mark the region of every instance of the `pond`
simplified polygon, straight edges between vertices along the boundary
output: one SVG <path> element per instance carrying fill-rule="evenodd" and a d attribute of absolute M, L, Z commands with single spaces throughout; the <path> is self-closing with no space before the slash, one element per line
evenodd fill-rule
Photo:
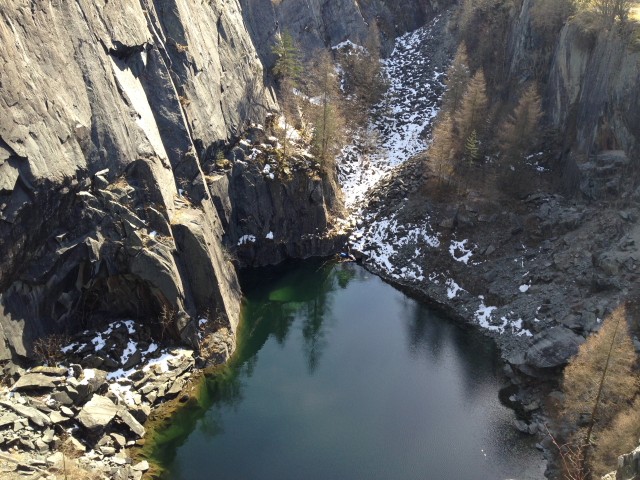
<path fill-rule="evenodd" d="M 165 468 L 164 479 L 461 479 L 542 479 L 542 461 L 531 440 L 513 428 L 514 413 L 499 402 L 501 364 L 493 343 L 476 332 L 451 323 L 355 264 L 325 264 L 313 261 L 278 268 L 253 270 L 243 280 L 246 301 L 236 355 L 227 367 L 204 381 L 197 403 L 179 411 L 153 441 L 152 458 Z"/>

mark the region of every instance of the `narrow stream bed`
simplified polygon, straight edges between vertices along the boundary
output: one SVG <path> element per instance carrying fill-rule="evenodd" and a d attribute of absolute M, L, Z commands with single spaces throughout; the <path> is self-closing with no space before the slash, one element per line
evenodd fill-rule
<path fill-rule="evenodd" d="M 165 479 L 452 479 L 542 479 L 543 464 L 530 438 L 513 429 L 514 413 L 498 401 L 501 364 L 491 341 L 442 318 L 355 264 L 324 264 L 314 261 L 276 268 L 250 271 L 243 282 L 247 300 L 236 355 L 221 374 L 206 379 L 197 405 L 179 411 L 164 430 L 158 433 L 153 444 L 153 458 L 165 468 Z"/>

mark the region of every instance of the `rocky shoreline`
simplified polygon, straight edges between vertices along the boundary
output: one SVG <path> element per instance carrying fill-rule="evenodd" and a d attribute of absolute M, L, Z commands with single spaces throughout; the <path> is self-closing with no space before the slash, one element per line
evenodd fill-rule
<path fill-rule="evenodd" d="M 601 320 L 632 293 L 638 281 L 640 213 L 633 203 L 622 205 L 603 196 L 597 204 L 565 198 L 552 191 L 542 156 L 529 175 L 538 176 L 535 189 L 523 199 L 487 198 L 478 190 L 471 189 L 464 197 L 439 201 L 423 192 L 436 184 L 422 157 L 418 155 L 399 167 L 373 190 L 351 239 L 352 249 L 368 269 L 404 291 L 438 308 L 451 318 L 477 329 L 495 340 L 505 364 L 504 371 L 513 386 L 506 389 L 504 399 L 520 416 L 514 427 L 531 434 L 539 434 L 540 448 L 552 448 L 544 425 L 546 420 L 545 399 L 559 396 L 557 383 L 563 367 L 588 334 L 598 330 Z M 640 352 L 640 341 L 634 336 L 636 347 Z"/>
<path fill-rule="evenodd" d="M 5 377 L 10 386 L 0 390 L 0 449 L 10 455 L 0 457 L 0 470 L 5 478 L 55 478 L 73 470 L 82 472 L 90 478 L 140 479 L 150 467 L 147 460 L 135 461 L 129 449 L 145 444 L 145 422 L 160 405 L 171 400 L 183 403 L 189 399 L 190 387 L 198 369 L 214 359 L 225 361 L 233 347 L 234 337 L 224 329 L 209 333 L 204 318 L 200 323 L 200 338 L 207 347 L 208 362 L 192 350 L 177 348 L 162 348 L 150 337 L 150 332 L 132 321 L 115 321 L 99 332 L 84 332 L 76 336 L 70 344 L 61 348 L 67 358 L 56 367 L 36 367 L 24 372 L 15 366 Z"/>

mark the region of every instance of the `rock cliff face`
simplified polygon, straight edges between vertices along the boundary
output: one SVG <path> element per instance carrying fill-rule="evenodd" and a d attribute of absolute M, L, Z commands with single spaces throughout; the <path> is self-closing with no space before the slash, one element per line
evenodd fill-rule
<path fill-rule="evenodd" d="M 541 92 L 548 124 L 556 129 L 562 137 L 565 175 L 571 187 L 580 187 L 581 193 L 590 199 L 603 198 L 607 196 L 628 194 L 636 181 L 634 164 L 640 153 L 640 95 L 637 86 L 640 81 L 640 54 L 634 46 L 628 27 L 618 25 L 609 29 L 588 27 L 578 18 L 570 18 L 563 26 L 557 25 L 558 31 L 555 41 L 551 32 L 543 32 L 535 26 L 532 0 L 524 0 L 511 21 L 507 47 L 507 61 L 510 79 L 517 85 L 536 79 L 545 87 Z"/>
<path fill-rule="evenodd" d="M 263 69 L 244 26 L 238 1 L 130 0 L 55 2 L 0 0 L 0 30 L 2 77 L 0 88 L 0 257 L 0 359 L 28 355 L 33 339 L 48 333 L 79 328 L 104 316 L 125 315 L 153 322 L 161 312 L 170 312 L 184 341 L 195 342 L 191 316 L 217 311 L 233 329 L 238 321 L 240 294 L 234 269 L 229 267 L 220 248 L 223 231 L 200 166 L 211 144 L 237 135 L 250 120 L 257 121 L 277 105 L 271 93 L 262 86 Z"/>
<path fill-rule="evenodd" d="M 567 134 L 574 136 L 576 145 L 581 152 L 589 153 L 605 150 L 623 150 L 631 157 L 638 156 L 640 145 L 640 93 L 637 87 L 640 80 L 640 52 L 631 50 L 629 42 L 617 30 L 587 34 L 576 23 L 569 23 L 562 31 L 552 67 L 549 89 L 549 109 L 550 119 L 557 128 L 567 128 Z"/>
<path fill-rule="evenodd" d="M 304 52 L 311 54 L 314 50 L 330 47 L 348 39 L 363 45 L 374 26 L 378 29 L 384 52 L 390 53 L 395 37 L 404 32 L 418 28 L 435 15 L 455 2 L 448 0 L 376 0 L 364 2 L 352 0 L 284 0 L 277 2 L 270 0 L 240 0 L 247 25 L 265 67 L 271 67 L 275 59 L 271 51 L 278 30 L 288 30 L 298 42 Z"/>

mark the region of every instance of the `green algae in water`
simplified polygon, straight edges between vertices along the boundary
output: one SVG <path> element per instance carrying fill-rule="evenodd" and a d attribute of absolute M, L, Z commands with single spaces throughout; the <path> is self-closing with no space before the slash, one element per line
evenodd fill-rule
<path fill-rule="evenodd" d="M 198 401 L 176 414 L 169 426 L 154 439 L 152 456 L 167 468 L 164 479 L 314 479 L 463 478 L 472 480 L 541 478 L 540 460 L 530 441 L 512 428 L 514 414 L 498 402 L 500 364 L 492 343 L 441 318 L 354 264 L 322 265 L 315 262 L 282 269 L 256 270 L 242 280 L 247 297 L 237 351 L 229 365 L 204 381 Z"/>

